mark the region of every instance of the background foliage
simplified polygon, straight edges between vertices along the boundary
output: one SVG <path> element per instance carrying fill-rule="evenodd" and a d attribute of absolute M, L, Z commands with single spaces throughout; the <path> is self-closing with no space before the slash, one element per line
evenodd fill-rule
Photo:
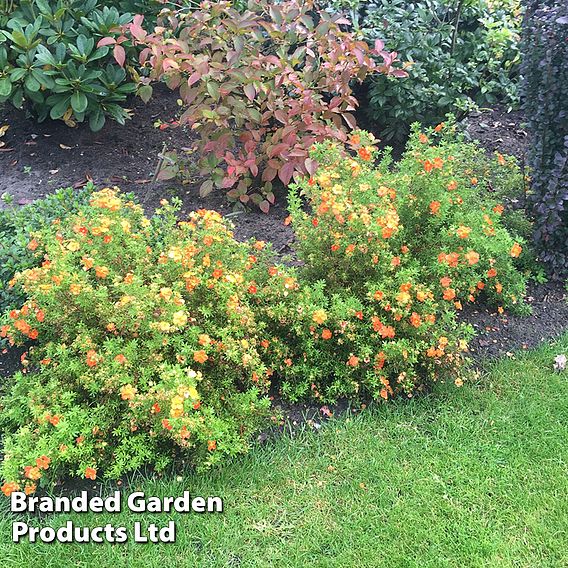
<path fill-rule="evenodd" d="M 332 3 L 332 9 L 344 9 L 354 22 L 354 26 L 369 41 L 379 38 L 384 40 L 387 49 L 397 51 L 409 77 L 395 82 L 387 77 L 374 76 L 368 80 L 369 117 L 383 130 L 382 136 L 403 140 L 408 133 L 408 126 L 416 120 L 431 125 L 441 121 L 448 111 L 462 114 L 478 105 L 493 105 L 499 101 L 511 107 L 518 103 L 517 81 L 519 69 L 520 0 L 493 2 L 486 0 L 372 0 L 364 3 L 354 0 L 340 0 Z"/>
<path fill-rule="evenodd" d="M 550 0 L 546 2 L 527 2 L 527 16 L 524 23 L 524 58 L 523 65 L 524 87 L 524 104 L 531 140 L 529 157 L 532 170 L 532 209 L 535 225 L 535 236 L 540 258 L 549 265 L 554 276 L 562 278 L 568 276 L 568 7 L 565 2 Z"/>

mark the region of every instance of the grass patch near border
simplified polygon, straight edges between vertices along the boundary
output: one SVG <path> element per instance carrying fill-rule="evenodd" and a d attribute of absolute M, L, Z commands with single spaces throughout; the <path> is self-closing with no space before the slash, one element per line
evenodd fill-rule
<path fill-rule="evenodd" d="M 194 495 L 219 495 L 225 502 L 224 514 L 136 514 L 126 511 L 119 514 L 64 514 L 48 517 L 42 524 L 57 527 L 71 519 L 78 526 L 121 525 L 130 528 L 136 520 L 164 525 L 171 518 L 177 522 L 176 544 L 51 544 L 11 543 L 12 518 L 4 504 L 0 518 L 0 555 L 3 567 L 111 567 L 115 568 L 238 567 L 440 568 L 489 567 L 561 568 L 568 565 L 568 374 L 552 371 L 553 355 L 568 351 L 568 335 L 552 345 L 492 364 L 483 377 L 458 389 L 451 385 L 441 385 L 428 397 L 374 406 L 356 416 L 333 419 L 317 433 L 305 430 L 292 437 L 285 435 L 214 471 L 163 480 L 138 480 L 130 488 L 161 496 L 180 495 L 186 488 Z"/>

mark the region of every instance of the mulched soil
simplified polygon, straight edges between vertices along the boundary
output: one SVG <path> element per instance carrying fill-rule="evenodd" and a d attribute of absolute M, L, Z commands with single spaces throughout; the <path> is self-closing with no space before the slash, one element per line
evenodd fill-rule
<path fill-rule="evenodd" d="M 222 192 L 214 192 L 205 198 L 199 198 L 198 188 L 202 180 L 195 179 L 193 183 L 184 185 L 175 180 L 153 181 L 164 144 L 168 150 L 178 150 L 189 145 L 189 135 L 178 129 L 161 130 L 153 125 L 158 120 L 167 121 L 175 117 L 178 108 L 175 94 L 164 87 L 157 89 L 155 97 L 146 105 L 137 98 L 132 102 L 133 117 L 124 127 L 109 120 L 100 132 L 92 133 L 85 124 L 71 130 L 62 121 L 49 121 L 39 124 L 27 118 L 24 113 L 9 107 L 0 110 L 0 126 L 7 124 L 11 127 L 2 139 L 7 145 L 0 149 L 0 193 L 9 192 L 17 204 L 22 205 L 42 197 L 60 187 L 77 187 L 90 180 L 100 187 L 117 185 L 125 192 L 134 192 L 149 214 L 155 210 L 162 198 L 179 197 L 183 203 L 182 214 L 201 208 L 214 209 L 224 214 L 233 213 L 233 206 L 227 202 Z M 268 216 L 256 208 L 246 213 L 235 213 L 235 236 L 243 241 L 253 236 L 261 240 L 271 241 L 276 251 L 283 251 L 293 239 L 291 228 L 284 226 L 283 220 L 287 215 L 284 197 L 280 197 Z"/>
<path fill-rule="evenodd" d="M 159 155 L 165 144 L 168 149 L 179 149 L 188 144 L 187 134 L 179 130 L 160 130 L 153 125 L 155 121 L 173 118 L 177 108 L 176 97 L 166 89 L 158 89 L 157 94 L 147 105 L 138 100 L 133 102 L 134 118 L 123 127 L 109 121 L 99 133 L 92 133 L 85 127 L 70 129 L 60 122 L 48 122 L 38 125 L 21 112 L 8 108 L 0 111 L 0 125 L 9 124 L 10 128 L 3 139 L 7 144 L 0 151 L 0 193 L 9 192 L 18 204 L 25 204 L 63 186 L 79 186 L 91 178 L 98 186 L 119 185 L 123 190 L 135 193 L 148 212 L 153 211 L 163 197 L 179 196 L 183 203 L 182 214 L 198 208 L 210 208 L 225 214 L 233 213 L 232 206 L 226 202 L 222 193 L 213 193 L 204 200 L 198 196 L 199 179 L 187 186 L 175 181 L 153 181 Z M 462 316 L 478 330 L 478 336 L 472 344 L 472 352 L 475 358 L 499 356 L 535 346 L 541 341 L 557 336 L 568 327 L 568 306 L 565 287 L 558 283 L 531 286 L 528 301 L 534 308 L 531 316 L 499 315 L 481 306 L 467 309 Z M 507 113 L 504 109 L 496 108 L 470 115 L 462 124 L 470 138 L 478 140 L 489 152 L 498 151 L 516 156 L 524 162 L 529 141 L 520 112 Z M 294 238 L 291 229 L 282 223 L 286 216 L 285 199 L 281 197 L 268 216 L 256 209 L 232 216 L 236 238 L 243 239 L 254 237 L 272 242 L 277 253 L 288 253 Z M 288 414 L 304 422 L 306 415 L 326 415 L 319 407 L 296 405 L 285 409 Z M 0 376 L 8 376 L 19 364 L 19 353 L 12 351 L 0 358 Z"/>
<path fill-rule="evenodd" d="M 501 153 L 516 156 L 522 163 L 526 163 L 526 156 L 529 146 L 529 137 L 527 132 L 524 128 L 524 117 L 521 111 L 507 112 L 502 106 L 491 109 L 485 109 L 479 112 L 471 113 L 462 123 L 462 127 L 472 140 L 477 140 L 490 152 L 497 151 Z"/>

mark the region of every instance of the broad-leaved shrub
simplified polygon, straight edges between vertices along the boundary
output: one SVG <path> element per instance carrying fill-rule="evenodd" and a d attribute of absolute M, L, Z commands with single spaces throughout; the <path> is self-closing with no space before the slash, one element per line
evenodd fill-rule
<path fill-rule="evenodd" d="M 314 171 L 307 152 L 313 143 L 328 138 L 345 140 L 349 129 L 355 126 L 354 112 L 358 104 L 352 92 L 351 82 L 364 80 L 371 73 L 381 73 L 394 77 L 406 76 L 405 72 L 394 67 L 396 54 L 384 51 L 382 42 L 377 40 L 373 49 L 341 28 L 348 20 L 315 9 L 313 1 L 288 0 L 277 3 L 261 0 L 242 13 L 226 1 L 212 2 L 205 0 L 198 9 L 173 11 L 162 14 L 162 25 L 149 35 L 138 21 L 128 26 L 123 37 L 142 47 L 140 63 L 151 68 L 150 80 L 164 80 L 173 89 L 178 89 L 184 112 L 178 120 L 165 125 L 187 126 L 199 136 L 194 147 L 198 154 L 201 173 L 208 176 L 201 186 L 201 194 L 206 195 L 215 187 L 225 189 L 230 200 L 243 203 L 253 202 L 266 212 L 274 201 L 273 183 L 277 178 L 286 186 L 292 178 Z M 161 171 L 162 179 L 176 175 L 178 167 L 175 163 Z M 151 85 L 144 85 L 140 91 L 143 96 L 151 97 Z"/>

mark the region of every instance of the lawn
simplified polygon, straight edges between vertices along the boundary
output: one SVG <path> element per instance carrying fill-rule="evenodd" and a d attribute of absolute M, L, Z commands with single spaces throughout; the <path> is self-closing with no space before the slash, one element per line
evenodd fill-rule
<path fill-rule="evenodd" d="M 142 567 L 146 568 L 203 567 L 409 567 L 431 568 L 454 567 L 563 567 L 568 565 L 568 373 L 554 373 L 551 362 L 555 354 L 568 351 L 568 335 L 554 345 L 498 362 L 475 380 L 458 389 L 451 385 L 440 385 L 433 394 L 412 401 L 378 405 L 355 416 L 333 419 L 317 432 L 303 431 L 293 436 L 285 435 L 217 471 L 165 481 L 136 481 L 131 487 L 157 495 L 178 495 L 186 488 L 196 495 L 219 495 L 225 500 L 224 514 L 173 514 L 178 536 L 176 544 L 144 545 L 130 543 L 121 545 L 9 544 L 12 518 L 5 512 L 0 523 L 0 555 L 4 567 Z M 70 518 L 80 527 L 111 524 L 131 527 L 140 515 L 122 514 L 76 514 L 51 517 L 47 522 L 58 527 Z M 169 514 L 147 515 L 143 520 L 165 524 Z"/>

